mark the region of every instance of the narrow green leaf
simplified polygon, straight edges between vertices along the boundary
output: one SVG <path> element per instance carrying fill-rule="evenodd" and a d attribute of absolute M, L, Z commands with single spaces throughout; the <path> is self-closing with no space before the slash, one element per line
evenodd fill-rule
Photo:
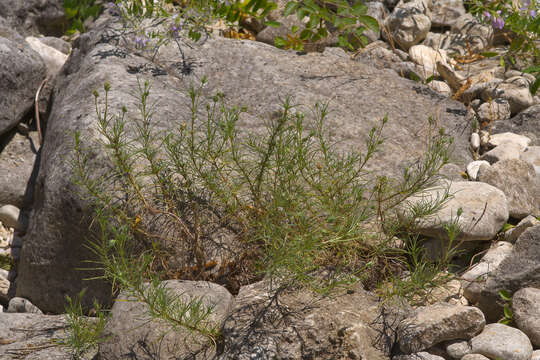
<path fill-rule="evenodd" d="M 299 36 L 301 40 L 306 40 L 310 39 L 312 35 L 312 31 L 308 29 L 306 29 L 302 31 Z"/>
<path fill-rule="evenodd" d="M 530 90 L 531 94 L 534 95 L 535 95 L 538 90 L 540 86 L 540 76 L 536 78 L 535 82 L 531 85 Z"/>
<path fill-rule="evenodd" d="M 494 57 L 499 55 L 498 53 L 494 52 L 485 52 L 481 53 L 481 55 L 486 58 L 489 58 Z"/>
<path fill-rule="evenodd" d="M 281 24 L 279 22 L 275 21 L 268 21 L 264 23 L 266 24 L 265 25 L 276 28 L 280 27 Z"/>
<path fill-rule="evenodd" d="M 503 307 L 504 314 L 507 319 L 511 319 L 513 318 L 513 314 L 511 308 L 508 306 L 504 306 L 504 309 Z"/>
<path fill-rule="evenodd" d="M 287 43 L 285 39 L 281 37 L 278 36 L 274 38 L 274 43 L 276 47 L 281 48 L 285 47 Z"/>
<path fill-rule="evenodd" d="M 498 293 L 501 298 L 506 301 L 510 301 L 511 299 L 511 294 L 506 290 L 500 290 Z"/>
<path fill-rule="evenodd" d="M 292 1 L 288 2 L 284 9 L 283 14 L 285 16 L 287 16 L 293 13 L 299 7 L 299 3 L 295 1 Z"/>

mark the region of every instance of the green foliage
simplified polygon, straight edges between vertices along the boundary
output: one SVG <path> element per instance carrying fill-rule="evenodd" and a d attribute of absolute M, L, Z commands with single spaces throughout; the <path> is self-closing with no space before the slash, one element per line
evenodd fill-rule
<path fill-rule="evenodd" d="M 65 33 L 69 35 L 74 34 L 77 30 L 81 33 L 85 32 L 84 24 L 85 20 L 91 17 L 96 19 L 101 10 L 102 6 L 94 0 L 64 0 L 63 5 L 66 17 L 71 23 L 69 28 Z"/>
<path fill-rule="evenodd" d="M 100 305 L 96 302 L 91 312 L 96 317 L 87 317 L 83 315 L 83 309 L 81 304 L 81 300 L 86 290 L 82 290 L 74 299 L 66 295 L 67 304 L 66 309 L 67 322 L 69 326 L 67 330 L 67 337 L 60 339 L 54 339 L 59 344 L 65 346 L 71 349 L 73 359 L 77 360 L 82 358 L 91 350 L 97 349 L 99 342 L 103 340 L 103 332 L 107 319 L 106 312 L 101 309 Z"/>
<path fill-rule="evenodd" d="M 498 322 L 506 325 L 510 325 L 513 323 L 514 319 L 512 308 L 512 296 L 508 291 L 504 290 L 500 290 L 498 293 L 500 298 L 505 302 L 503 309 L 504 313 L 503 319 L 502 317 Z"/>
<path fill-rule="evenodd" d="M 0 257 L 0 268 L 6 270 L 10 270 L 12 265 L 12 261 L 8 256 L 1 254 Z"/>
<path fill-rule="evenodd" d="M 339 45 L 344 48 L 352 50 L 358 47 L 367 45 L 368 38 L 362 33 L 368 29 L 377 32 L 379 31 L 379 26 L 377 20 L 372 17 L 367 15 L 367 6 L 360 1 L 356 2 L 352 5 L 346 0 L 324 0 L 320 1 L 312 0 L 294 0 L 288 2 L 283 13 L 284 17 L 295 13 L 300 21 L 307 17 L 308 20 L 304 28 L 300 33 L 298 27 L 294 26 L 291 28 L 291 32 L 286 39 L 280 37 L 276 37 L 275 42 L 276 46 L 293 49 L 299 51 L 303 50 L 305 45 L 310 43 L 314 43 L 328 36 L 328 25 L 337 29 Z"/>
<path fill-rule="evenodd" d="M 540 63 L 540 48 L 538 44 L 540 40 L 540 8 L 536 0 L 523 0 L 519 1 L 503 0 L 497 0 L 489 3 L 479 0 L 473 0 L 469 2 L 471 13 L 476 14 L 487 21 L 489 20 L 494 28 L 506 30 L 508 32 L 506 36 L 512 40 L 507 54 L 500 57 L 501 66 L 506 66 L 505 57 L 513 65 L 519 59 L 531 65 L 524 70 L 525 72 L 536 74 L 536 81 L 531 84 L 530 91 L 534 95 L 540 86 L 540 68 L 537 63 Z"/>

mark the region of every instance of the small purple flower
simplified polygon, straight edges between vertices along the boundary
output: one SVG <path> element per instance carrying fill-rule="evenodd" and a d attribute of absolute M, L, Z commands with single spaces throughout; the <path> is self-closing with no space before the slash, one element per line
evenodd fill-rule
<path fill-rule="evenodd" d="M 530 0 L 526 0 L 522 3 L 522 7 L 519 9 L 522 11 L 524 11 L 528 9 L 530 5 Z"/>
<path fill-rule="evenodd" d="M 116 16 L 120 15 L 121 14 L 120 10 L 115 2 L 110 2 L 106 5 L 108 5 L 108 10 L 111 15 Z"/>
<path fill-rule="evenodd" d="M 491 18 L 491 14 L 486 10 L 483 14 L 486 19 L 490 19 Z"/>
<path fill-rule="evenodd" d="M 137 36 L 135 39 L 135 44 L 136 48 L 145 48 L 149 40 L 147 37 L 143 36 Z"/>
<path fill-rule="evenodd" d="M 170 27 L 170 31 L 172 35 L 174 38 L 178 38 L 179 36 L 179 32 L 182 30 L 183 26 L 183 21 L 180 21 L 180 23 L 173 22 Z M 172 17 L 175 18 L 175 16 Z"/>
<path fill-rule="evenodd" d="M 530 10 L 530 11 L 529 13 L 532 18 L 535 18 L 537 14 L 537 11 L 535 10 Z"/>
<path fill-rule="evenodd" d="M 497 17 L 492 20 L 492 25 L 493 29 L 497 29 L 502 30 L 504 26 L 505 22 L 503 18 Z"/>

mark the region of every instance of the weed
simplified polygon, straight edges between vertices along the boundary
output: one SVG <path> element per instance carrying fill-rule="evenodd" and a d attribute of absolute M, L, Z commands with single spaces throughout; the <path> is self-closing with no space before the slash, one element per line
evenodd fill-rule
<path fill-rule="evenodd" d="M 84 26 L 84 22 L 89 18 L 97 18 L 97 17 L 101 10 L 102 6 L 94 0 L 64 0 L 63 5 L 66 17 L 70 22 L 70 26 L 66 33 L 66 34 L 71 35 L 78 31 L 83 34 L 86 30 Z"/>

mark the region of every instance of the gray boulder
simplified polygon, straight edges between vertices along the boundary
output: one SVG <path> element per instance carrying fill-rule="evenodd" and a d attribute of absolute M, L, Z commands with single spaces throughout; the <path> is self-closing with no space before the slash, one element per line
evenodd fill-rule
<path fill-rule="evenodd" d="M 504 258 L 496 270 L 489 274 L 479 297 L 477 306 L 484 312 L 487 320 L 491 322 L 499 320 L 502 316 L 504 303 L 498 294 L 500 290 L 505 290 L 512 294 L 522 288 L 529 287 L 540 288 L 540 225 L 536 225 L 525 230 L 518 239 L 514 245 L 512 252 Z"/>
<path fill-rule="evenodd" d="M 507 100 L 499 98 L 492 101 L 483 103 L 478 109 L 477 112 L 480 122 L 490 122 L 498 120 L 505 120 L 509 119 L 511 115 L 510 110 L 510 105 Z"/>
<path fill-rule="evenodd" d="M 2 17 L 0 17 L 0 95 L 0 108 L 2 108 L 0 115 L 0 135 L 5 133 L 17 125 L 32 107 L 35 94 L 41 82 L 46 77 L 46 68 L 40 56 L 16 33 L 11 29 Z"/>
<path fill-rule="evenodd" d="M 525 334 L 518 329 L 499 323 L 494 323 L 485 326 L 484 330 L 477 336 L 471 339 L 472 353 L 483 355 L 491 359 L 520 360 L 530 360 L 533 349 L 529 340 Z"/>
<path fill-rule="evenodd" d="M 451 359 L 455 359 L 458 360 L 462 359 L 465 355 L 470 354 L 472 349 L 468 341 L 464 340 L 455 340 L 453 341 L 449 341 L 449 342 L 445 344 L 445 348 L 446 352 Z"/>
<path fill-rule="evenodd" d="M 447 189 L 452 196 L 434 215 L 418 221 L 416 228 L 422 235 L 439 238 L 447 238 L 445 224 L 456 221 L 460 228 L 459 238 L 466 241 L 479 240 L 491 240 L 506 222 L 509 216 L 506 197 L 502 191 L 488 184 L 480 182 L 452 182 L 449 186 L 444 183 L 438 187 L 430 189 L 423 193 L 406 199 L 405 203 L 399 211 L 399 216 L 406 216 L 411 206 L 421 203 L 432 202 L 437 199 L 441 199 Z M 458 219 L 458 209 L 462 212 Z"/>
<path fill-rule="evenodd" d="M 409 2 L 401 2 L 396 6 L 391 14 L 385 19 L 385 26 L 388 30 L 389 34 L 384 31 L 382 33 L 385 38 L 390 37 L 392 41 L 402 49 L 406 51 L 412 46 L 417 44 L 424 40 L 430 29 L 431 25 L 429 3 L 427 0 L 418 0 Z"/>
<path fill-rule="evenodd" d="M 513 295 L 512 300 L 512 308 L 515 322 L 518 328 L 527 335 L 534 347 L 540 347 L 540 289 L 536 288 L 522 288 Z"/>
<path fill-rule="evenodd" d="M 439 304 L 430 306 L 421 307 L 416 310 L 415 314 L 401 322 L 398 329 L 398 336 L 400 348 L 404 353 L 411 353 L 425 350 L 435 345 L 445 341 L 460 339 L 469 339 L 478 334 L 482 331 L 485 325 L 485 320 L 481 311 L 474 307 L 456 305 Z"/>
<path fill-rule="evenodd" d="M 428 352 L 419 352 L 414 354 L 406 355 L 402 355 L 396 356 L 391 359 L 395 360 L 444 360 L 444 357 L 443 357 L 436 355 L 431 354 Z"/>
<path fill-rule="evenodd" d="M 506 197 L 510 217 L 517 219 L 522 219 L 529 215 L 540 216 L 540 177 L 537 176 L 532 165 L 522 160 L 516 159 L 509 160 L 502 160 L 497 162 L 491 166 L 481 166 L 478 173 L 478 180 L 491 185 L 503 191 Z"/>
<path fill-rule="evenodd" d="M 99 345 L 99 356 L 104 359 L 143 358 L 185 359 L 202 360 L 214 358 L 216 349 L 211 339 L 194 330 L 190 330 L 180 325 L 172 325 L 164 320 L 153 319 L 149 314 L 150 309 L 147 304 L 125 294 L 121 294 L 116 300 L 111 310 L 111 316 L 107 323 L 104 332 L 105 341 Z M 226 289 L 219 285 L 207 282 L 168 280 L 161 284 L 168 290 L 170 295 L 176 297 L 181 303 L 186 304 L 192 301 L 200 301 L 202 306 L 201 311 L 211 308 L 211 315 L 203 322 L 208 329 L 215 328 L 219 329 L 232 308 L 233 297 Z"/>
<path fill-rule="evenodd" d="M 343 358 L 379 360 L 388 359 L 388 353 L 382 351 L 386 344 L 384 334 L 382 325 L 373 325 L 379 313 L 379 302 L 373 295 L 364 290 L 359 282 L 350 291 L 339 291 L 328 297 L 323 297 L 308 290 L 302 290 L 282 288 L 268 281 L 262 281 L 241 288 L 235 300 L 235 306 L 223 329 L 223 354 L 217 358 L 223 360 L 274 359 L 288 360 L 303 359 L 339 359 Z"/>
<path fill-rule="evenodd" d="M 84 146 L 93 144 L 99 136 L 94 129 L 97 121 L 92 93 L 94 89 L 102 89 L 105 81 L 110 82 L 109 104 L 116 111 L 126 104 L 129 116 L 136 116 L 137 100 L 130 94 L 137 93 L 139 81 L 149 80 L 153 86 L 150 100 L 159 99 L 159 115 L 155 116 L 156 127 L 164 131 L 189 118 L 189 98 L 186 90 L 190 84 L 199 84 L 204 75 L 209 80 L 204 92 L 209 100 L 218 91 L 223 93 L 229 105 L 247 106 L 237 125 L 246 133 L 262 133 L 264 122 L 277 112 L 284 97 L 293 93 L 296 103 L 310 105 L 317 101 L 330 103 L 331 112 L 327 119 L 340 150 L 364 144 L 370 129 L 388 113 L 389 121 L 383 133 L 388 140 L 373 160 L 371 169 L 395 177 L 400 176 L 404 164 L 424 155 L 424 137 L 411 134 L 427 134 L 427 120 L 431 112 L 438 115 L 438 121 L 454 139 L 455 149 L 451 160 L 460 165 L 471 160 L 468 152 L 467 111 L 463 105 L 455 101 L 433 96 L 433 92 L 427 88 L 396 77 L 393 72 L 379 70 L 343 57 L 315 53 L 302 56 L 257 42 L 217 38 L 183 49 L 189 65 L 182 66 L 176 44 L 162 47 L 154 63 L 115 43 L 110 37 L 118 23 L 103 17 L 94 31 L 83 34 L 75 44 L 71 55 L 57 77 L 53 108 L 47 128 L 35 190 L 35 199 L 19 267 L 17 283 L 18 295 L 29 299 L 45 312 L 63 312 L 65 294 L 75 295 L 84 287 L 88 287 L 88 306 L 93 297 L 104 302 L 110 301 L 110 285 L 98 280 L 82 281 L 99 273 L 72 270 L 87 267 L 85 261 L 94 257 L 84 246 L 90 234 L 88 216 L 93 215 L 79 195 L 79 188 L 71 182 L 73 175 L 70 165 L 64 160 L 74 155 L 72 133 L 80 131 Z M 95 174 L 108 170 L 104 162 L 96 161 L 92 170 Z M 225 258 L 240 256 L 238 252 L 221 250 L 215 255 Z"/>
<path fill-rule="evenodd" d="M 73 359 L 69 348 L 54 343 L 54 341 L 63 340 L 67 337 L 67 332 L 68 322 L 66 316 L 62 315 L 51 316 L 39 314 L 23 313 L 0 313 L 0 358 L 3 360 L 40 360 L 44 359 L 57 360 Z M 91 355 L 86 358 L 83 359 L 90 359 Z"/>
<path fill-rule="evenodd" d="M 533 216 L 529 215 L 521 220 L 516 226 L 512 228 L 505 232 L 505 240 L 511 243 L 515 243 L 516 241 L 523 232 L 530 227 L 540 224 L 540 220 Z"/>
<path fill-rule="evenodd" d="M 480 159 L 487 161 L 492 164 L 505 160 L 519 160 L 522 151 L 520 144 L 513 142 L 505 142 L 488 151 L 481 156 Z"/>

